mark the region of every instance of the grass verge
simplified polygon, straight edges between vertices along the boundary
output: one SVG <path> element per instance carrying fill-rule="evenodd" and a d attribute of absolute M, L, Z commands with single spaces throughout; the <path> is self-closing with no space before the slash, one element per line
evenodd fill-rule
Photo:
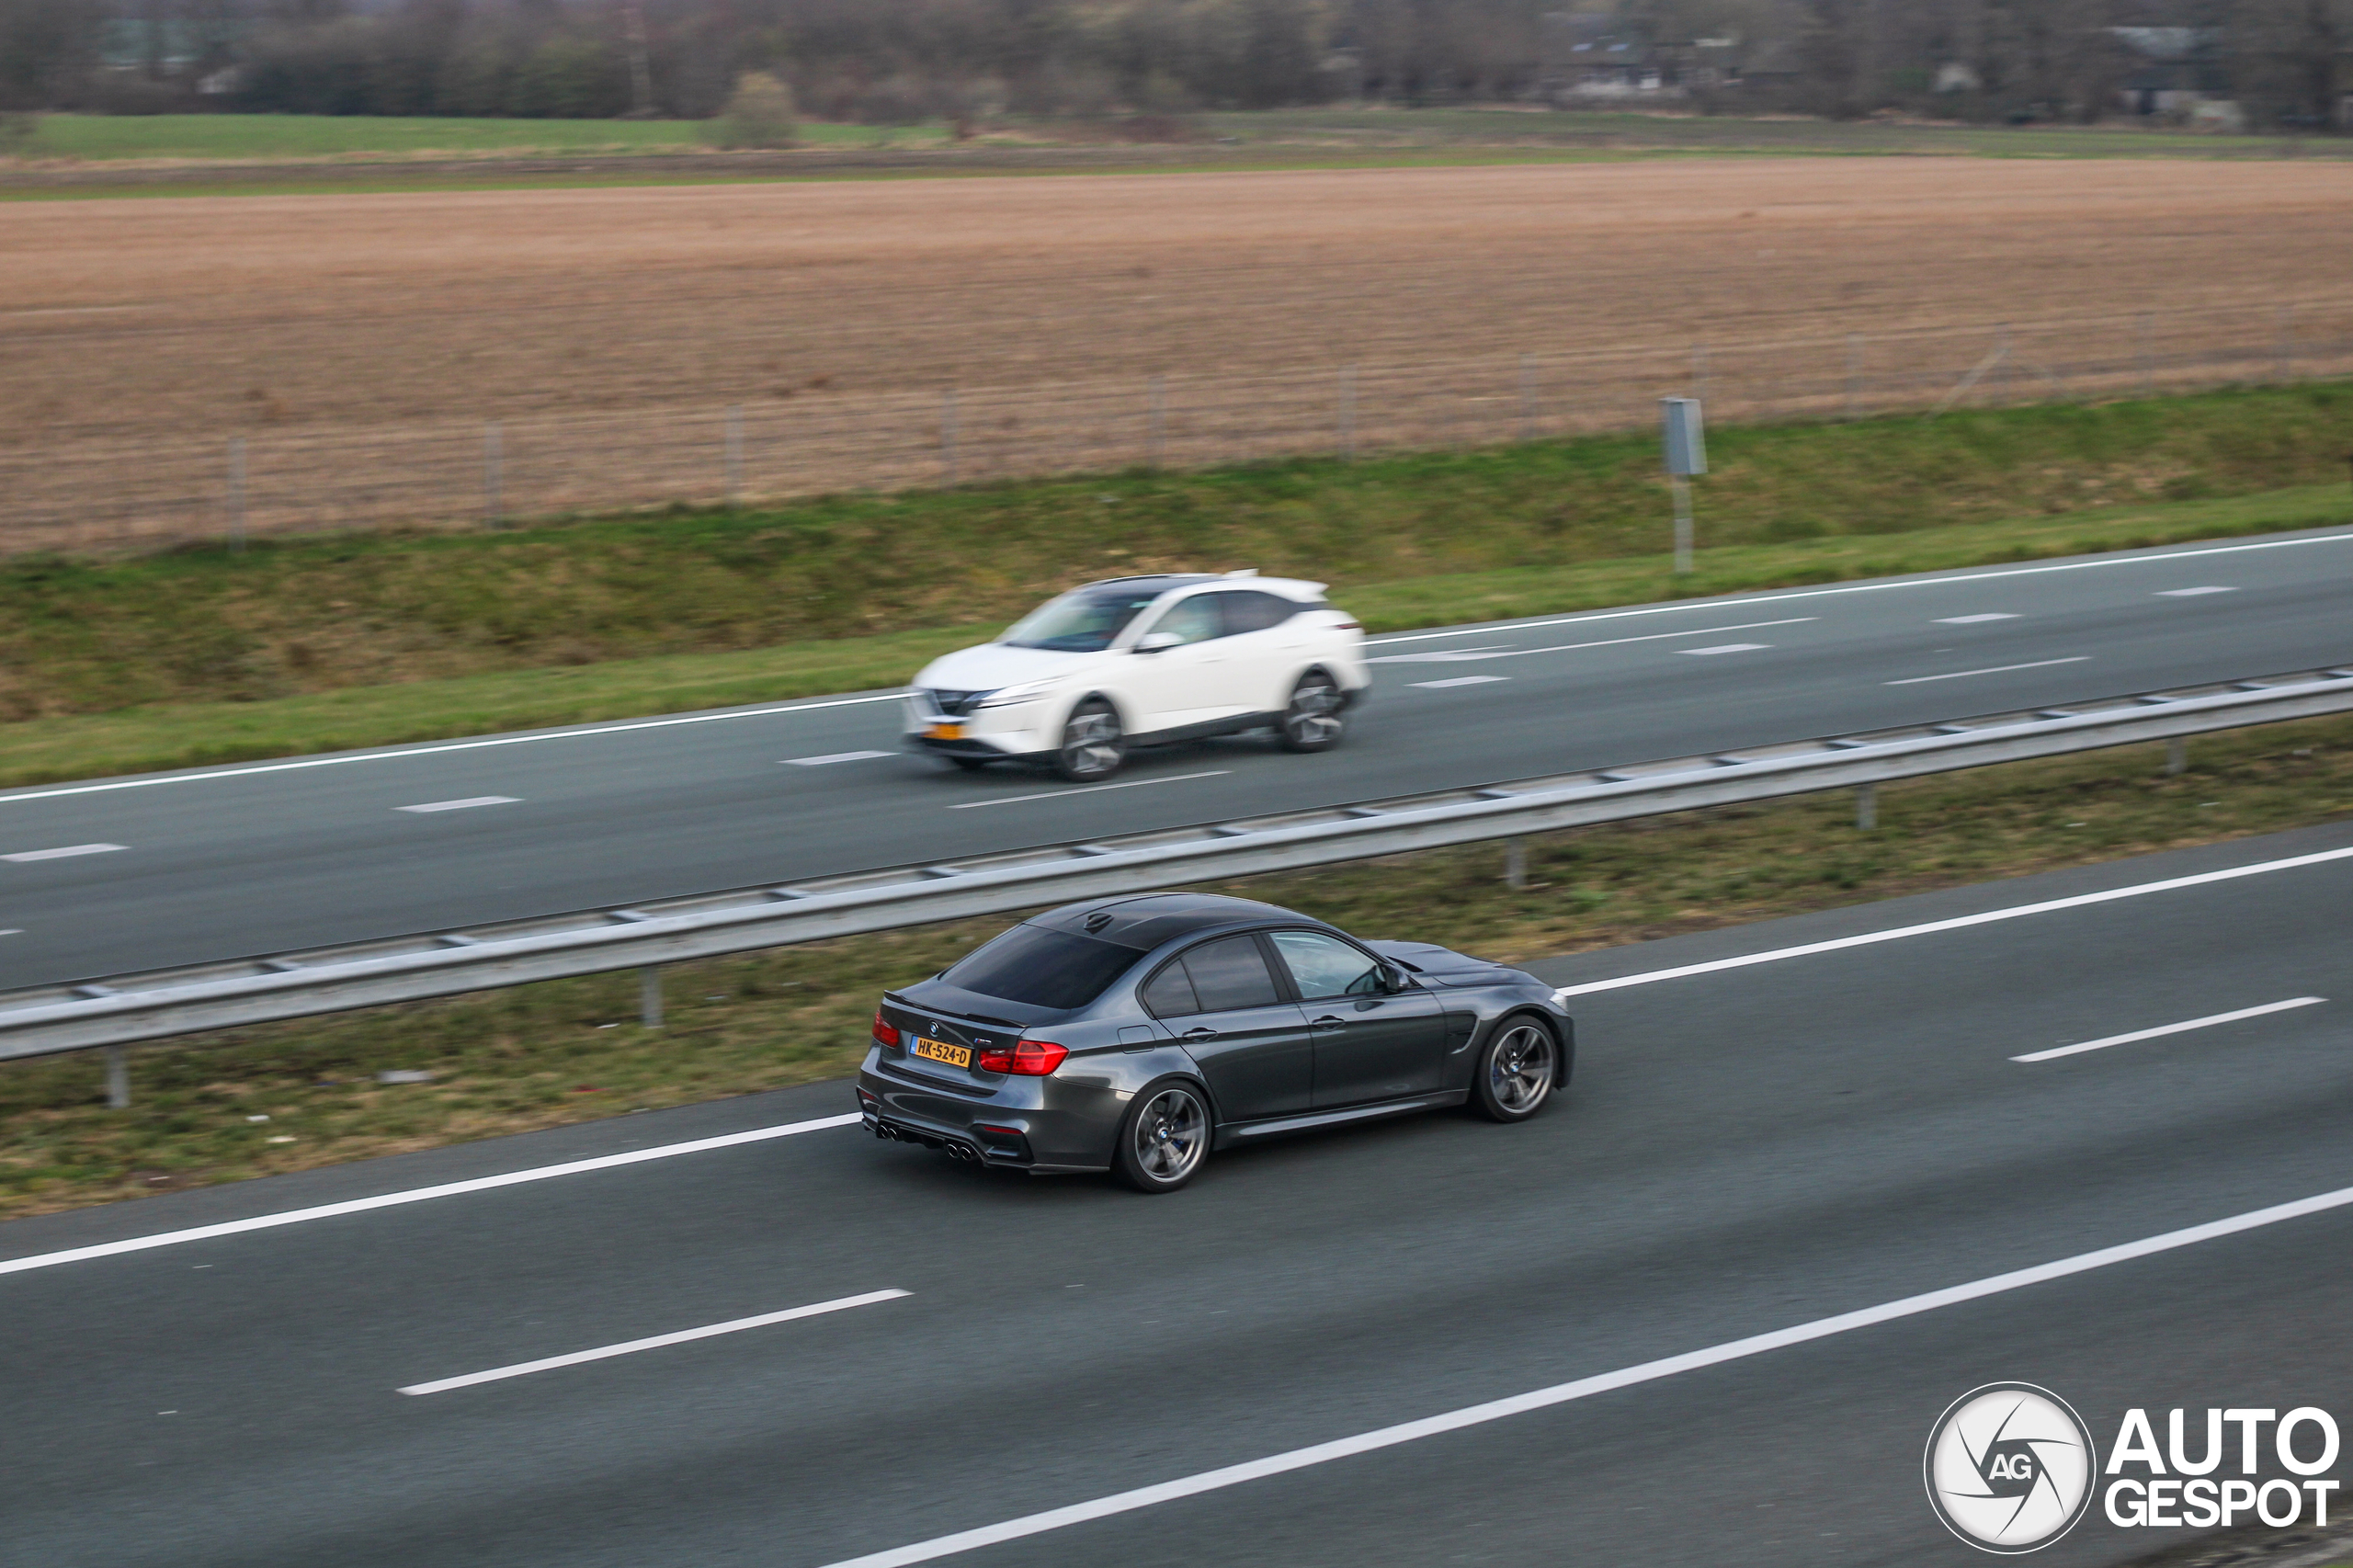
<path fill-rule="evenodd" d="M 668 970 L 668 1029 L 648 1032 L 635 1024 L 635 976 L 623 973 L 226 1033 L 134 1054 L 132 1108 L 108 1111 L 95 1054 L 0 1065 L 0 1217 L 59 1210 L 842 1076 L 858 1061 L 876 993 L 934 971 L 1005 925 L 1006 916 L 879 934 Z M 1515 961 L 2316 824 L 2353 813 L 2353 720 L 2337 718 L 2199 738 L 2186 774 L 2165 776 L 2160 747 L 2140 746 L 1881 786 L 1879 830 L 1857 832 L 1847 791 L 1557 834 L 1529 840 L 1529 889 L 1503 885 L 1498 845 L 1475 846 L 1229 882 L 1222 890 L 1287 904 L 1372 937 L 1416 937 Z M 379 1085 L 381 1070 L 429 1071 L 429 1084 Z"/>
<path fill-rule="evenodd" d="M 28 721 L 0 726 L 0 788 L 417 742 L 494 732 L 592 722 L 885 687 L 904 682 L 926 660 L 995 635 L 1002 620 L 868 637 L 799 642 L 736 653 L 685 654 L 368 687 L 258 701 L 140 706 L 112 712 Z M 1678 580 L 1666 555 L 1632 556 L 1574 565 L 1446 574 L 1347 587 L 1335 596 L 1376 631 L 1581 610 L 1632 603 L 1931 571 L 2353 523 L 2353 498 L 2337 486 L 2313 486 L 2251 496 L 1820 540 L 1729 546 L 1701 553 L 1697 573 Z"/>

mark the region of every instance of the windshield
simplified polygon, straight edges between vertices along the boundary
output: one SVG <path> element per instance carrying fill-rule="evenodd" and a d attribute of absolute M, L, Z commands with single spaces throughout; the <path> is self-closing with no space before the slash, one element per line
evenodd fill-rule
<path fill-rule="evenodd" d="M 1037 1007 L 1066 1011 L 1087 1006 L 1142 957 L 1142 950 L 1074 934 L 1026 925 L 1018 925 L 973 952 L 939 976 L 943 983 L 977 994 Z"/>
<path fill-rule="evenodd" d="M 1075 590 L 1048 602 L 1006 631 L 999 641 L 1005 645 L 1062 652 L 1090 653 L 1105 651 L 1130 622 L 1158 597 L 1165 588 L 1145 588 L 1128 585 L 1106 585 Z"/>

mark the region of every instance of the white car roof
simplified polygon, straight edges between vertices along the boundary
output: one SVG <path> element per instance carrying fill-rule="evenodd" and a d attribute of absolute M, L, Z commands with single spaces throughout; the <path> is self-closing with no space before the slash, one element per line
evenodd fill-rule
<path fill-rule="evenodd" d="M 1195 591 L 1213 590 L 1222 587 L 1245 586 L 1272 593 L 1296 600 L 1312 602 L 1322 598 L 1327 585 L 1318 582 L 1260 576 L 1254 568 L 1225 573 L 1220 577 L 1197 585 Z"/>

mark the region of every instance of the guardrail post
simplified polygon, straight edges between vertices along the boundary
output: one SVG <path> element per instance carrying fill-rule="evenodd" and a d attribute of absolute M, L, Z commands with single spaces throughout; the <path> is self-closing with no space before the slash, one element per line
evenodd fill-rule
<path fill-rule="evenodd" d="M 127 1047 L 119 1044 L 107 1047 L 105 1054 L 108 1105 L 110 1109 L 127 1108 L 131 1104 L 128 1068 Z"/>
<path fill-rule="evenodd" d="M 2167 742 L 2165 770 L 2166 776 L 2178 776 L 2187 770 L 2187 737 L 2174 737 Z"/>
<path fill-rule="evenodd" d="M 1876 803 L 1876 784 L 1868 783 L 1857 786 L 1857 826 L 1859 830 L 1867 831 L 1875 830 L 1878 824 Z"/>
<path fill-rule="evenodd" d="M 664 1000 L 660 965 L 646 965 L 640 968 L 641 992 L 641 1025 L 648 1028 L 658 1028 L 664 1027 Z"/>
<path fill-rule="evenodd" d="M 1525 890 L 1528 885 L 1524 840 L 1518 837 L 1511 837 L 1506 841 L 1506 882 L 1513 890 Z"/>

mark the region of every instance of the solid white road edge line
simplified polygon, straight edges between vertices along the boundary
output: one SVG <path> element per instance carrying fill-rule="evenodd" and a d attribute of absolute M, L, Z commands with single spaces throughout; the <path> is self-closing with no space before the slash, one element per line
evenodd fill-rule
<path fill-rule="evenodd" d="M 1821 618 L 1809 616 L 1750 623 L 1694 629 L 1537 648 L 1499 651 L 1482 648 L 1431 653 L 1385 656 L 1368 659 L 1367 664 L 1425 662 L 1474 662 L 1597 648 L 1812 622 Z"/>
<path fill-rule="evenodd" d="M 2212 547 L 2145 555 L 2109 555 L 2065 562 L 1792 591 L 1771 595 L 1701 599 L 1529 622 L 1477 624 L 1444 631 L 1386 637 L 1367 642 L 1369 646 L 1464 635 L 1481 635 L 1699 608 L 1711 610 L 1835 596 L 1870 593 L 2189 559 L 2202 556 L 2338 542 L 2353 542 L 2353 533 Z"/>
<path fill-rule="evenodd" d="M 1192 774 L 1094 786 L 1082 786 L 1076 788 L 954 804 L 947 808 L 960 810 L 1063 798 L 1077 794 L 1178 782 L 1224 776 L 1232 770 L 1211 770 Z"/>
<path fill-rule="evenodd" d="M 1553 994 L 1559 999 L 1719 971 L 2000 922 L 2012 919 L 2353 858 L 2353 847 L 2346 847 L 1950 918 L 1558 988 Z"/>
<path fill-rule="evenodd" d="M 899 1568 L 1428 1437 L 1988 1297 L 2353 1204 L 2353 1187 L 1981 1279 L 1328 1442 L 834 1563 L 826 1568 Z"/>
<path fill-rule="evenodd" d="M 2324 1003 L 2325 997 L 2305 996 L 2011 1057 L 2015 1062 L 2037 1062 L 2120 1045 L 2142 1041 Z"/>
<path fill-rule="evenodd" d="M 662 717 L 568 731 L 496 735 L 389 751 L 369 751 L 306 757 L 194 773 L 176 773 L 0 794 L 0 805 L 27 801 L 202 781 L 352 764 L 396 760 L 479 749 L 584 738 L 637 731 L 771 716 L 841 707 L 904 700 L 904 692 L 878 695 L 836 699 L 794 705 Z"/>
<path fill-rule="evenodd" d="M 275 1213 L 0 1261 L 0 1275 L 234 1235 L 251 1232 L 690 1154 L 860 1123 L 860 1114 L 849 1113 L 651 1148 Z"/>
<path fill-rule="evenodd" d="M 721 1335 L 906 1297 L 911 1293 L 896 1288 L 868 1293 L 573 1353 L 401 1388 L 396 1392 L 415 1397 Z"/>
<path fill-rule="evenodd" d="M 128 846 L 108 843 L 92 843 L 0 855 L 0 860 L 14 863 L 28 863 L 124 850 Z"/>
<path fill-rule="evenodd" d="M 1901 686 L 2050 666 L 2077 662 L 2086 662 L 2093 656 L 2080 655 L 1942 674 L 1885 681 L 1885 686 Z"/>

